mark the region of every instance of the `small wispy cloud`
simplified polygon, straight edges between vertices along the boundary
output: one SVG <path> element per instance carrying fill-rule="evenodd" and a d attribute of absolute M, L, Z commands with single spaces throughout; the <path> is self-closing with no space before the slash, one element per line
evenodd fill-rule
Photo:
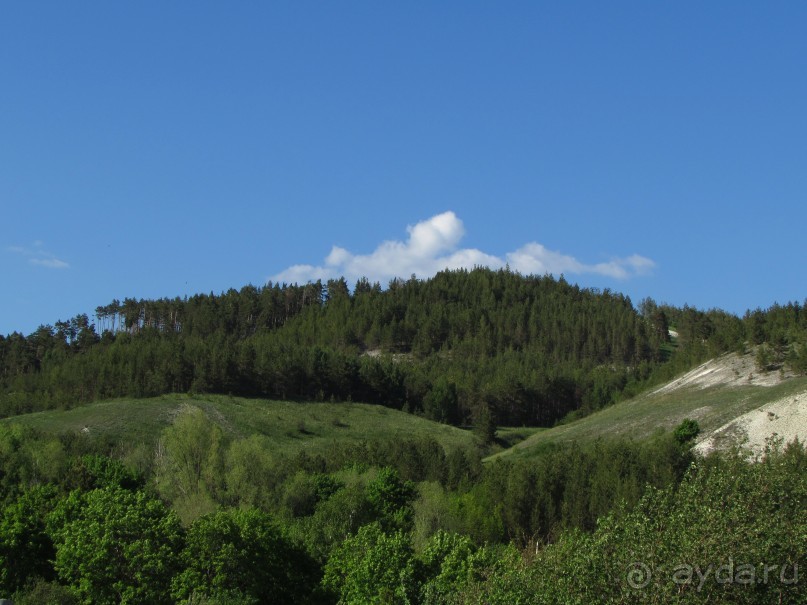
<path fill-rule="evenodd" d="M 37 240 L 27 247 L 23 246 L 8 246 L 8 251 L 28 259 L 28 263 L 32 265 L 39 266 L 51 269 L 67 269 L 71 266 L 67 262 L 58 258 L 53 254 L 46 250 L 42 241 Z"/>
<path fill-rule="evenodd" d="M 57 269 L 64 269 L 69 268 L 69 264 L 66 262 L 56 258 L 33 258 L 28 261 L 32 264 L 48 268 Z"/>
<path fill-rule="evenodd" d="M 429 277 L 444 269 L 473 268 L 481 265 L 496 269 L 508 265 L 512 270 L 525 274 L 566 274 L 595 274 L 622 280 L 651 273 L 656 266 L 653 260 L 636 254 L 599 263 L 584 263 L 570 255 L 548 249 L 536 242 L 530 242 L 501 257 L 470 248 L 458 248 L 465 233 L 464 225 L 454 212 L 448 211 L 407 227 L 408 237 L 405 241 L 392 240 L 383 242 L 370 254 L 355 254 L 342 247 L 334 246 L 322 265 L 301 264 L 292 266 L 271 277 L 273 282 L 300 283 L 343 276 L 351 282 L 363 277 L 383 283 L 397 277 L 406 278 L 413 274 L 421 278 Z"/>

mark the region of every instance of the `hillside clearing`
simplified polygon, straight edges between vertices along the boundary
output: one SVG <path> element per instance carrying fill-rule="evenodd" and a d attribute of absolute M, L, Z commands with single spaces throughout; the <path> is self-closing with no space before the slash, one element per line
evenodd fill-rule
<path fill-rule="evenodd" d="M 600 438 L 621 438 L 644 439 L 659 431 L 670 431 L 686 418 L 692 418 L 699 423 L 704 441 L 715 432 L 720 432 L 721 437 L 716 437 L 715 442 L 727 443 L 727 436 L 749 429 L 749 443 L 761 442 L 774 431 L 789 440 L 788 436 L 804 435 L 805 401 L 807 394 L 807 377 L 782 376 L 779 372 L 758 373 L 752 355 L 727 354 L 703 364 L 659 388 L 604 409 L 581 419 L 537 432 L 508 450 L 490 456 L 487 460 L 509 455 L 532 455 L 553 444 L 575 441 L 588 441 Z M 770 422 L 761 429 L 758 423 L 744 421 L 740 426 L 732 424 L 744 415 L 768 405 L 773 406 L 770 411 L 782 419 L 779 423 Z M 762 414 L 767 418 L 767 408 Z"/>
<path fill-rule="evenodd" d="M 145 399 L 122 399 L 96 403 L 64 411 L 39 412 L 4 419 L 0 422 L 21 424 L 52 434 L 75 432 L 121 445 L 155 444 L 163 429 L 169 426 L 183 406 L 194 406 L 201 409 L 231 437 L 240 438 L 256 434 L 268 437 L 277 453 L 292 455 L 304 450 L 308 453 L 322 453 L 337 443 L 412 438 L 432 438 L 448 449 L 476 446 L 476 439 L 472 432 L 436 422 L 386 407 L 357 403 L 304 403 L 210 395 L 193 396 L 177 394 Z"/>

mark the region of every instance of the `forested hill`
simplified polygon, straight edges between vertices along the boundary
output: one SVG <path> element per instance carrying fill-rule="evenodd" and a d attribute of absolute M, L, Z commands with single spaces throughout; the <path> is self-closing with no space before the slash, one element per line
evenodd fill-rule
<path fill-rule="evenodd" d="M 723 312 L 665 307 L 645 299 L 637 311 L 628 297 L 606 290 L 585 289 L 551 277 L 524 276 L 505 270 L 445 271 L 428 280 L 393 280 L 386 289 L 362 279 L 351 290 L 344 279 L 290 286 L 273 284 L 181 299 L 115 301 L 96 309 L 95 322 L 85 315 L 43 326 L 31 335 L 0 336 L 0 414 L 5 416 L 120 396 L 150 396 L 172 392 L 211 392 L 305 400 L 364 401 L 422 413 L 435 420 L 453 423 L 551 424 L 573 410 L 589 411 L 604 406 L 666 368 L 678 369 L 712 354 L 740 346 L 747 340 L 779 342 L 773 352 L 797 355 L 807 329 L 807 316 L 798 304 L 752 313 L 741 319 Z M 672 356 L 667 329 L 673 323 L 679 332 L 678 350 Z"/>

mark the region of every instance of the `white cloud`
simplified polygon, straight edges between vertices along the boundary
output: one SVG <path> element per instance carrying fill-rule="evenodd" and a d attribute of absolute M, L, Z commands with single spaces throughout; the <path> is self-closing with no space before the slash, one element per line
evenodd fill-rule
<path fill-rule="evenodd" d="M 64 269 L 69 268 L 69 264 L 63 261 L 56 258 L 32 258 L 28 261 L 32 264 L 48 268 L 57 269 Z"/>
<path fill-rule="evenodd" d="M 571 256 L 548 250 L 540 244 L 534 242 L 527 244 L 514 252 L 506 254 L 508 262 L 513 269 L 526 274 L 582 274 L 586 273 L 597 274 L 618 279 L 626 279 L 638 275 L 648 275 L 656 265 L 652 260 L 638 255 L 614 259 L 608 262 L 593 264 L 585 264 Z"/>
<path fill-rule="evenodd" d="M 44 243 L 38 240 L 33 243 L 32 247 L 14 246 L 9 246 L 6 250 L 21 256 L 27 257 L 29 264 L 52 269 L 68 269 L 70 265 L 44 249 Z"/>
<path fill-rule="evenodd" d="M 334 246 L 322 265 L 293 265 L 270 279 L 275 282 L 300 283 L 343 276 L 351 283 L 361 277 L 384 284 L 396 277 L 406 278 L 413 274 L 421 278 L 429 277 L 444 269 L 474 268 L 478 265 L 496 269 L 509 265 L 512 270 L 525 274 L 597 274 L 622 280 L 651 273 L 656 264 L 650 259 L 637 255 L 594 264 L 586 264 L 569 255 L 550 250 L 536 242 L 530 242 L 501 258 L 476 249 L 457 249 L 465 233 L 464 225 L 454 212 L 448 211 L 407 227 L 408 237 L 406 241 L 385 241 L 369 254 L 354 254 L 345 248 Z"/>

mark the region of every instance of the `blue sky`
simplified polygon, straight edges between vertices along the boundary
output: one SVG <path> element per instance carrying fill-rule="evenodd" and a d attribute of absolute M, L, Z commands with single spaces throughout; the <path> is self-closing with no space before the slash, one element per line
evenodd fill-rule
<path fill-rule="evenodd" d="M 0 11 L 0 333 L 25 332 L 124 297 L 182 296 L 280 279 L 365 271 L 383 282 L 394 272 L 424 276 L 443 265 L 510 263 L 520 270 L 560 272 L 584 286 L 609 287 L 640 298 L 736 311 L 807 297 L 804 229 L 807 224 L 807 4 L 794 2 L 568 2 L 368 2 L 82 3 L 46 2 L 7 3 Z"/>

